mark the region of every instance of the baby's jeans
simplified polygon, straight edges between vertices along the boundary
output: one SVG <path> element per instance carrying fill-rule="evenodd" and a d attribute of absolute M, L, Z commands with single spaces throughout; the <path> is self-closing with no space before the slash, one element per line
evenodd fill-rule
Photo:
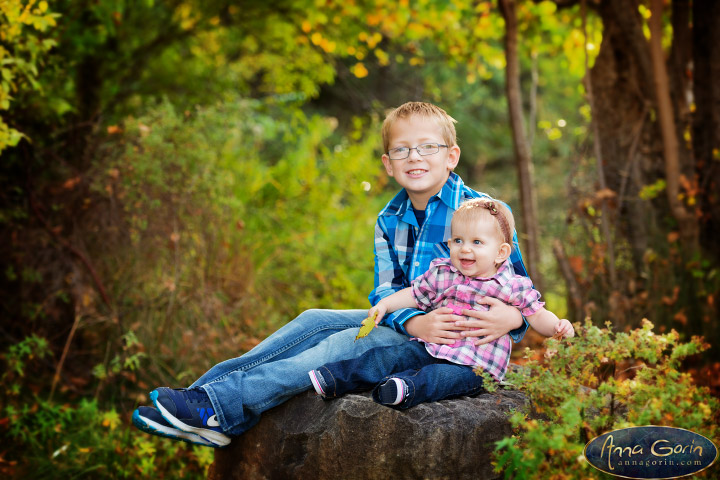
<path fill-rule="evenodd" d="M 378 402 L 378 386 L 392 377 L 402 379 L 408 387 L 408 394 L 403 402 L 393 408 L 406 409 L 421 403 L 474 395 L 482 391 L 482 377 L 476 374 L 471 366 L 461 365 L 433 357 L 427 352 L 423 343 L 409 340 L 400 345 L 374 348 L 366 352 L 359 357 L 327 364 L 317 369 L 323 389 L 327 397 L 338 397 L 348 393 L 373 389 L 373 399 Z"/>

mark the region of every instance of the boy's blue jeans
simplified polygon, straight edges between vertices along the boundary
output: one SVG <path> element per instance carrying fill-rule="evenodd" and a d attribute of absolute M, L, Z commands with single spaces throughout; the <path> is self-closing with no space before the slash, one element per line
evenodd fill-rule
<path fill-rule="evenodd" d="M 461 365 L 431 356 L 421 342 L 407 340 L 401 345 L 379 347 L 368 351 L 358 357 L 328 364 L 316 369 L 327 397 L 341 396 L 354 391 L 364 391 L 373 388 L 373 399 L 379 402 L 378 385 L 392 377 L 403 379 L 408 387 L 408 395 L 403 402 L 393 408 L 406 409 L 421 403 L 472 395 L 482 392 L 482 377 L 476 374 L 471 366 Z"/>
<path fill-rule="evenodd" d="M 250 351 L 240 357 L 225 361 L 213 367 L 190 387 L 203 387 L 209 396 L 221 427 L 227 435 L 240 435 L 258 422 L 261 413 L 284 402 L 299 393 L 312 388 L 308 372 L 328 363 L 358 357 L 366 351 L 378 347 L 400 346 L 408 342 L 408 337 L 387 327 L 376 328 L 366 337 L 354 343 L 360 324 L 367 316 L 367 310 L 308 310 L 270 336 Z M 391 348 L 386 351 L 387 359 L 377 359 L 379 369 L 386 360 L 389 369 L 394 364 L 396 355 Z"/>

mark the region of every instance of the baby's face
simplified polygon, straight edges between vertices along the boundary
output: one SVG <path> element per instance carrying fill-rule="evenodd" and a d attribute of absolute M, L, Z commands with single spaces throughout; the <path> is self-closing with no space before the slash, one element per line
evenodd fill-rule
<path fill-rule="evenodd" d="M 495 219 L 484 219 L 477 221 L 452 223 L 452 234 L 449 244 L 451 263 L 464 275 L 474 277 L 492 277 L 497 271 L 496 264 L 502 263 L 504 259 L 501 254 L 501 248 L 504 243 L 495 223 Z"/>

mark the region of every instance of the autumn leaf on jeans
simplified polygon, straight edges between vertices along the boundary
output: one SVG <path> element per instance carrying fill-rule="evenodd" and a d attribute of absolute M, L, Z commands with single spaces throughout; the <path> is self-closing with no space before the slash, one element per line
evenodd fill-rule
<path fill-rule="evenodd" d="M 358 333 L 354 341 L 357 341 L 358 339 L 366 337 L 372 330 L 375 326 L 375 319 L 377 316 L 377 311 L 371 316 L 367 317 L 362 323 Z"/>

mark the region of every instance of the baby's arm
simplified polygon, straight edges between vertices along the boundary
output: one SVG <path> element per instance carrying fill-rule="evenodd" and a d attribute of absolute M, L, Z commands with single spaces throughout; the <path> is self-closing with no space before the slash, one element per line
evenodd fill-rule
<path fill-rule="evenodd" d="M 403 308 L 417 308 L 417 305 L 412 294 L 412 287 L 408 287 L 383 298 L 373 307 L 369 311 L 369 316 L 371 317 L 377 313 L 375 321 L 378 325 L 386 313 L 390 313 Z"/>
<path fill-rule="evenodd" d="M 562 335 L 564 337 L 570 337 L 574 336 L 574 329 L 571 323 L 565 319 L 560 319 L 553 313 L 543 308 L 542 308 L 534 314 L 526 317 L 533 329 L 534 329 L 543 335 L 549 337 L 558 334 Z"/>

